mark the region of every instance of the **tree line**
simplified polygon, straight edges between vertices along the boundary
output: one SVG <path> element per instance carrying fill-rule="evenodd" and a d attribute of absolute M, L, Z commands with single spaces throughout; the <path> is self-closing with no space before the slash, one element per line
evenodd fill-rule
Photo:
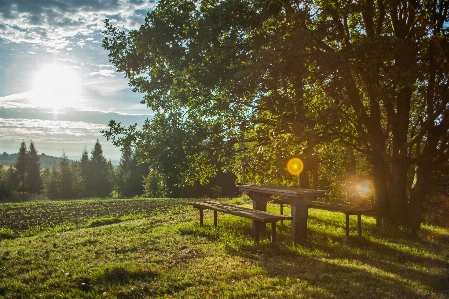
<path fill-rule="evenodd" d="M 14 164 L 8 168 L 2 167 L 2 182 L 5 187 L 2 193 L 2 200 L 12 199 L 16 193 L 29 194 L 41 194 L 51 199 L 63 199 L 97 197 L 106 197 L 110 196 L 114 183 L 114 170 L 110 161 L 108 162 L 104 156 L 102 150 L 101 145 L 98 140 L 92 150 L 90 159 L 86 149 L 82 154 L 80 161 L 70 161 L 64 152 L 57 166 L 55 163 L 52 168 L 48 167 L 41 168 L 40 157 L 37 153 L 36 145 L 31 140 L 28 150 L 25 141 L 22 142 Z"/>
<path fill-rule="evenodd" d="M 138 162 L 136 152 L 131 148 L 123 148 L 120 163 L 116 168 L 104 156 L 100 143 L 98 139 L 90 153 L 84 150 L 79 161 L 70 161 L 64 151 L 59 162 L 51 167 L 41 167 L 40 160 L 35 144 L 31 141 L 28 149 L 25 142 L 22 142 L 14 164 L 7 168 L 0 164 L 0 201 L 12 200 L 18 195 L 23 194 L 41 195 L 49 199 L 103 198 L 114 196 L 128 198 L 137 196 L 156 197 L 165 197 L 169 196 L 176 197 L 220 196 L 224 195 L 231 196 L 236 195 L 235 177 L 227 175 L 218 176 L 209 184 L 170 189 L 163 184 L 159 174 L 150 168 L 148 164 Z M 226 187 L 224 191 L 222 186 Z"/>
<path fill-rule="evenodd" d="M 51 167 L 56 164 L 57 166 L 59 163 L 59 161 L 63 158 L 59 157 L 55 157 L 47 155 L 44 153 L 40 153 L 39 155 L 39 159 L 41 163 L 41 168 L 48 167 L 52 168 Z M 0 156 L 0 164 L 2 164 L 6 166 L 14 164 L 16 161 L 18 153 L 14 153 L 10 154 L 3 152 Z"/>

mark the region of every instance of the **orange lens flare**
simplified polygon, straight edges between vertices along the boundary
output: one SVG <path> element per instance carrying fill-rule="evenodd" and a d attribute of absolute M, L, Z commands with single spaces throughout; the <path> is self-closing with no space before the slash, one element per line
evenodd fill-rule
<path fill-rule="evenodd" d="M 303 170 L 304 168 L 304 164 L 302 160 L 296 157 L 292 158 L 287 162 L 287 171 L 292 175 L 296 175 L 300 174 Z"/>
<path fill-rule="evenodd" d="M 373 185 L 371 181 L 364 181 L 359 184 L 358 185 L 358 193 L 360 197 L 364 198 L 368 198 L 374 195 L 374 190 Z"/>

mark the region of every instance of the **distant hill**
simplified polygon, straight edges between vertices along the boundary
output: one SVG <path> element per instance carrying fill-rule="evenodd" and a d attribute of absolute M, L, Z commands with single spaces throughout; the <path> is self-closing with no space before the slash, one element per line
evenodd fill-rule
<path fill-rule="evenodd" d="M 47 167 L 53 167 L 54 165 L 57 167 L 59 166 L 59 162 L 63 159 L 60 157 L 49 156 L 43 153 L 39 155 L 42 168 Z M 4 153 L 0 155 L 0 164 L 7 166 L 9 166 L 15 163 L 17 157 L 17 153 L 11 154 L 4 152 Z M 112 164 L 112 165 L 117 166 L 119 165 L 120 161 L 121 160 L 110 160 Z M 79 161 L 80 159 L 81 158 L 68 157 L 70 161 Z"/>
<path fill-rule="evenodd" d="M 55 157 L 46 155 L 43 153 L 39 155 L 41 164 L 41 167 L 50 167 L 57 166 L 59 165 L 59 161 L 63 159 L 60 157 Z M 11 154 L 4 152 L 4 153 L 0 155 L 0 164 L 7 166 L 9 166 L 15 163 L 17 157 L 17 153 Z"/>

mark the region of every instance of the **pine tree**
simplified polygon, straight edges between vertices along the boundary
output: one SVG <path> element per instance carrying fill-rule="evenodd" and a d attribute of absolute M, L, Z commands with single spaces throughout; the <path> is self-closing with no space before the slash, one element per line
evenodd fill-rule
<path fill-rule="evenodd" d="M 62 160 L 60 160 L 59 167 L 59 184 L 60 196 L 62 199 L 66 199 L 75 198 L 75 196 L 73 186 L 73 175 L 72 171 L 70 167 L 70 162 L 68 158 L 67 157 L 65 152 L 63 152 Z"/>
<path fill-rule="evenodd" d="M 12 187 L 8 182 L 8 171 L 4 165 L 0 164 L 0 202 L 9 200 L 13 198 L 13 191 Z"/>
<path fill-rule="evenodd" d="M 15 191 L 18 185 L 18 175 L 16 170 L 15 167 L 11 166 L 8 170 L 8 183 L 11 187 L 13 191 Z"/>
<path fill-rule="evenodd" d="M 81 195 L 83 197 L 88 197 L 92 196 L 90 191 L 91 189 L 89 181 L 90 179 L 90 174 L 89 170 L 90 166 L 90 163 L 87 150 L 85 148 L 84 150 L 81 157 L 80 166 L 81 185 L 80 189 Z"/>
<path fill-rule="evenodd" d="M 117 169 L 116 176 L 116 185 L 118 193 L 123 197 L 128 197 L 132 196 L 131 191 L 129 187 L 129 183 L 131 179 L 132 175 L 132 167 L 133 159 L 132 150 L 129 148 L 124 148 L 122 151 L 122 156 L 120 160 L 120 163 Z"/>
<path fill-rule="evenodd" d="M 129 148 L 124 148 L 122 151 L 122 155 L 119 166 L 116 172 L 116 180 L 117 190 L 121 196 L 126 197 L 131 197 L 141 195 L 144 193 L 144 187 L 143 180 L 148 174 L 148 164 L 139 164 L 137 160 L 137 156 L 136 151 Z"/>
<path fill-rule="evenodd" d="M 38 193 L 42 190 L 43 186 L 42 185 L 42 181 L 40 171 L 41 166 L 40 159 L 38 155 L 37 151 L 33 142 L 31 140 L 30 144 L 29 149 L 27 153 L 28 157 L 28 162 L 26 171 L 27 175 L 26 174 L 27 182 L 27 191 L 33 194 Z"/>
<path fill-rule="evenodd" d="M 73 198 L 79 198 L 84 195 L 82 195 L 82 188 L 83 180 L 81 174 L 81 162 L 77 161 L 71 161 L 70 166 L 70 170 L 72 174 L 72 192 Z"/>
<path fill-rule="evenodd" d="M 17 190 L 22 192 L 23 193 L 26 191 L 27 187 L 27 177 L 28 157 L 26 144 L 23 140 L 22 142 L 16 159 L 15 167 L 17 172 Z"/>
<path fill-rule="evenodd" d="M 44 187 L 44 194 L 50 199 L 56 199 L 60 198 L 59 189 L 60 182 L 59 181 L 59 172 L 55 165 L 54 165 L 51 170 L 49 168 L 45 168 L 44 171 L 43 175 Z"/>
<path fill-rule="evenodd" d="M 91 153 L 92 155 L 90 161 L 90 169 L 88 177 L 89 177 L 90 189 L 91 195 L 98 197 L 105 197 L 109 196 L 112 191 L 112 177 L 111 168 L 112 164 L 108 165 L 105 157 L 104 157 L 101 145 L 98 140 L 97 141 Z"/>

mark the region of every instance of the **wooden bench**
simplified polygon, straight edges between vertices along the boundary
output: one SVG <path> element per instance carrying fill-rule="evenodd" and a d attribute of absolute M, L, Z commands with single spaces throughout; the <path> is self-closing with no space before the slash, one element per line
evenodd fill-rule
<path fill-rule="evenodd" d="M 293 218 L 291 216 L 281 215 L 258 210 L 236 206 L 234 205 L 224 204 L 216 202 L 207 201 L 205 202 L 198 202 L 192 203 L 193 207 L 199 209 L 200 219 L 200 225 L 203 225 L 203 210 L 214 210 L 214 226 L 217 226 L 217 212 L 226 213 L 251 219 L 262 224 L 271 223 L 271 243 L 274 243 L 276 239 L 276 222 L 280 220 L 290 220 Z M 259 243 L 259 235 L 260 225 L 253 225 L 254 235 L 255 243 Z"/>
<path fill-rule="evenodd" d="M 338 204 L 328 203 L 316 201 L 312 201 L 308 204 L 308 208 L 311 208 L 331 211 L 344 213 L 346 217 L 346 236 L 349 237 L 349 215 L 357 215 L 357 230 L 359 238 L 362 234 L 361 223 L 361 214 L 368 214 L 373 212 L 373 210 L 368 208 L 360 207 L 352 205 L 342 204 Z M 273 199 L 273 203 L 280 204 L 280 214 L 283 215 L 283 205 L 288 203 L 281 199 Z"/>

